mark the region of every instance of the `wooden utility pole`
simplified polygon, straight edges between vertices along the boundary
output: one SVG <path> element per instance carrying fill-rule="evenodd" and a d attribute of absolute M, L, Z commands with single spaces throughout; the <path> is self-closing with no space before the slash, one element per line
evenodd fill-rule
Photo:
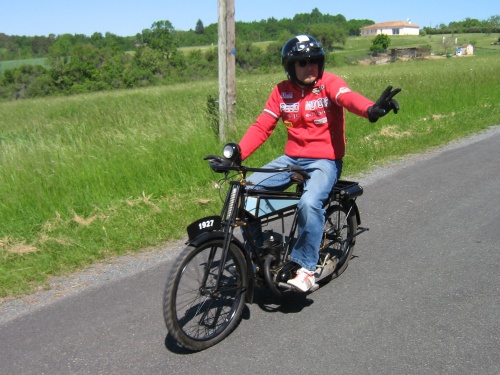
<path fill-rule="evenodd" d="M 228 96 L 227 105 L 228 103 L 228 124 L 230 127 L 234 126 L 236 110 L 236 99 L 235 58 L 236 53 L 235 44 L 235 9 L 234 0 L 227 0 L 227 20 L 226 24 L 227 30 L 227 53 L 228 59 L 227 74 Z"/>
<path fill-rule="evenodd" d="M 227 129 L 234 125 L 235 115 L 236 96 L 235 81 L 235 24 L 234 15 L 235 11 L 234 4 L 234 0 L 218 0 L 218 55 L 219 99 L 219 137 L 222 142 L 226 141 L 226 137 Z"/>

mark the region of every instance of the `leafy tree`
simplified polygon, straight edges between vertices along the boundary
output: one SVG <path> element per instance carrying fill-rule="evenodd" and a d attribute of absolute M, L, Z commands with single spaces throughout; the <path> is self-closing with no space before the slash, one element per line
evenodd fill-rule
<path fill-rule="evenodd" d="M 105 43 L 104 40 L 104 36 L 99 32 L 95 32 L 91 35 L 90 40 L 90 42 L 95 46 L 101 48 L 99 47 L 103 47 Z"/>
<path fill-rule="evenodd" d="M 279 32 L 281 28 L 280 29 L 279 21 L 273 17 L 272 17 L 267 20 L 267 21 L 264 29 L 267 35 L 269 35 L 269 39 L 274 39 Z"/>
<path fill-rule="evenodd" d="M 67 74 L 70 77 L 73 84 L 80 83 L 84 83 L 96 80 L 98 73 L 103 61 L 105 60 L 105 56 L 103 56 L 103 50 L 101 50 L 91 44 L 87 43 L 85 44 L 78 44 L 72 49 Z"/>
<path fill-rule="evenodd" d="M 126 67 L 130 62 L 133 57 L 129 54 L 118 54 L 111 57 L 103 62 L 99 71 L 99 76 L 97 79 L 102 82 L 103 85 L 109 89 L 116 89 L 124 87 L 123 78 Z"/>
<path fill-rule="evenodd" d="M 308 33 L 315 36 L 322 44 L 326 50 L 332 50 L 335 43 L 341 44 L 345 45 L 347 36 L 346 32 L 343 28 L 330 25 L 331 24 L 317 24 L 309 27 L 308 29 Z"/>
<path fill-rule="evenodd" d="M 310 17 L 311 21 L 314 22 L 322 22 L 323 15 L 322 14 L 319 10 L 318 8 L 314 8 L 311 12 Z"/>
<path fill-rule="evenodd" d="M 59 76 L 63 75 L 66 68 L 69 63 L 70 53 L 72 47 L 71 34 L 65 34 L 58 37 L 54 43 L 49 49 L 49 52 L 47 60 L 51 68 L 53 76 Z"/>
<path fill-rule="evenodd" d="M 115 52 L 113 53 L 118 53 L 121 51 L 125 51 L 130 48 L 127 44 L 127 47 L 123 48 L 123 38 L 120 37 L 114 34 L 107 32 L 106 32 L 102 47 L 104 47 L 108 49 L 110 49 Z"/>
<path fill-rule="evenodd" d="M 32 38 L 31 43 L 31 48 L 33 53 L 33 57 L 43 57 L 47 55 L 49 50 L 50 46 L 54 43 L 55 37 L 52 33 L 49 37 L 41 36 L 36 36 Z"/>
<path fill-rule="evenodd" d="M 391 41 L 388 35 L 382 34 L 380 34 L 376 36 L 372 42 L 372 46 L 370 48 L 371 51 L 376 52 L 382 52 L 386 50 L 389 46 L 391 42 Z"/>
<path fill-rule="evenodd" d="M 495 15 L 491 17 L 488 20 L 489 23 L 494 26 L 500 26 L 500 15 Z"/>
<path fill-rule="evenodd" d="M 164 63 L 160 51 L 154 49 L 147 46 L 145 47 L 138 49 L 134 57 L 134 64 L 140 68 L 145 71 L 149 71 L 153 75 L 160 75 L 163 71 Z"/>
<path fill-rule="evenodd" d="M 356 20 L 352 19 L 352 20 L 347 21 L 347 31 L 349 36 L 358 36 L 362 35 L 360 30 L 362 27 L 374 24 L 374 21 L 369 20 L 365 19 L 361 20 Z"/>
<path fill-rule="evenodd" d="M 241 43 L 238 39 L 236 42 L 236 49 L 238 52 L 235 57 L 237 58 L 235 62 L 238 67 L 245 70 L 249 70 L 253 68 L 261 66 L 262 58 L 262 50 L 258 47 L 251 43 L 247 42 Z"/>
<path fill-rule="evenodd" d="M 162 66 L 165 62 L 160 51 L 151 49 L 147 46 L 137 48 L 136 52 L 130 60 L 125 63 L 122 75 L 122 83 L 124 87 L 129 88 L 140 86 L 154 85 L 158 82 L 158 78 L 162 72 Z"/>
<path fill-rule="evenodd" d="M 145 43 L 152 49 L 160 51 L 163 56 L 167 59 L 171 56 L 176 49 L 176 45 L 173 33 L 174 29 L 170 21 L 158 21 L 153 23 L 149 31 L 143 32 L 143 38 Z"/>
<path fill-rule="evenodd" d="M 287 35 L 283 35 L 278 41 L 271 43 L 267 46 L 266 52 L 263 59 L 267 66 L 273 67 L 277 67 L 281 66 L 281 53 L 283 44 L 287 41 L 288 37 Z"/>

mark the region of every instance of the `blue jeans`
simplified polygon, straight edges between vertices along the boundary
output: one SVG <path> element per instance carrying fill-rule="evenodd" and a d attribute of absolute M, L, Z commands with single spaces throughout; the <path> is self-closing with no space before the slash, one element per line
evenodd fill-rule
<path fill-rule="evenodd" d="M 298 226 L 297 239 L 291 252 L 291 260 L 309 270 L 314 271 L 317 266 L 325 219 L 325 212 L 323 206 L 334 185 L 339 178 L 342 170 L 342 160 L 295 158 L 284 155 L 267 164 L 262 168 L 282 168 L 290 165 L 302 167 L 311 176 L 304 184 L 304 191 L 298 203 Z M 278 191 L 284 191 L 291 185 L 289 172 L 285 172 L 276 174 L 270 173 L 256 172 L 246 179 L 254 184 L 253 188 Z M 255 233 L 255 237 L 262 237 L 261 233 Z M 254 238 L 259 243 L 258 238 Z"/>

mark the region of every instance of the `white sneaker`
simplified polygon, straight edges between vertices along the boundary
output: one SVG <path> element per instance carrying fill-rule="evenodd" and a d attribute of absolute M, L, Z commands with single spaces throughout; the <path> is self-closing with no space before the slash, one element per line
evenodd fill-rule
<path fill-rule="evenodd" d="M 300 268 L 296 273 L 295 278 L 287 280 L 287 283 L 291 285 L 304 292 L 306 292 L 314 286 L 315 282 L 314 271 L 310 271 L 304 268 Z"/>

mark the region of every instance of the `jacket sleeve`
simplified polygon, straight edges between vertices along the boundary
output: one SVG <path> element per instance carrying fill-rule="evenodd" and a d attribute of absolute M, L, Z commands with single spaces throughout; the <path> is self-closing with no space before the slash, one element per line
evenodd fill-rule
<path fill-rule="evenodd" d="M 336 77 L 333 84 L 331 86 L 333 90 L 332 96 L 337 105 L 347 109 L 350 112 L 362 117 L 368 118 L 368 108 L 374 105 L 374 102 L 360 94 L 351 90 L 347 85 L 343 79 Z"/>
<path fill-rule="evenodd" d="M 275 87 L 268 100 L 263 111 L 256 120 L 249 128 L 239 143 L 241 151 L 242 160 L 246 159 L 250 155 L 267 140 L 272 133 L 280 117 L 279 104 L 279 91 L 277 87 Z"/>
<path fill-rule="evenodd" d="M 368 118 L 368 108 L 374 105 L 374 102 L 360 94 L 359 93 L 350 91 L 351 92 L 344 92 L 337 96 L 337 103 L 341 106 L 345 108 L 350 112 L 362 117 Z"/>
<path fill-rule="evenodd" d="M 246 159 L 249 156 L 259 147 L 263 144 L 272 133 L 275 127 L 278 120 L 274 115 L 264 110 L 257 119 L 256 122 L 251 125 L 239 143 L 241 151 L 242 160 Z"/>

